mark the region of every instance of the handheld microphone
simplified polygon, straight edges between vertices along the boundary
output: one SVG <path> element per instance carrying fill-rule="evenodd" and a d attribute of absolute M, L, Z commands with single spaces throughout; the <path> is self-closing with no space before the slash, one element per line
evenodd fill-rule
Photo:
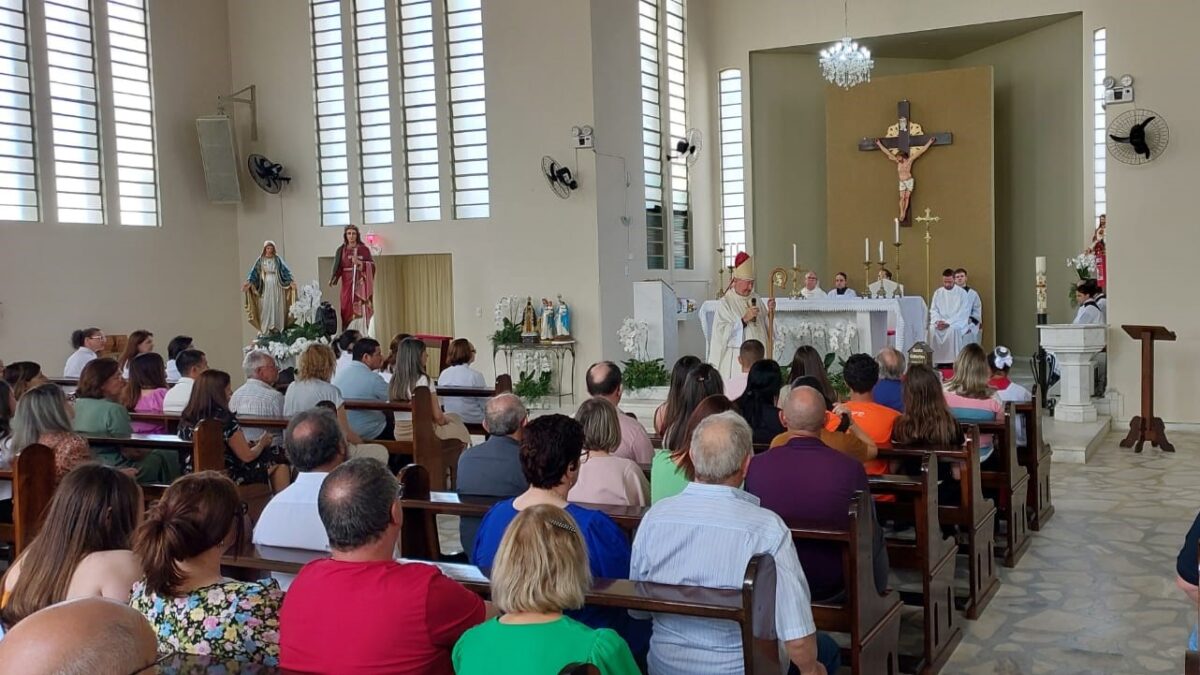
<path fill-rule="evenodd" d="M 756 307 L 757 305 L 757 298 L 753 296 L 750 300 L 750 303 L 752 307 Z"/>

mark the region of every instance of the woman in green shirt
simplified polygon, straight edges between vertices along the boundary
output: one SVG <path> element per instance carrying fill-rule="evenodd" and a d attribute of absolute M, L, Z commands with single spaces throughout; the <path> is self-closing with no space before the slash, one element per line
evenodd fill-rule
<path fill-rule="evenodd" d="M 657 450 L 652 460 L 650 481 L 651 485 L 651 505 L 662 499 L 680 494 L 691 479 L 693 469 L 689 454 L 691 437 L 695 429 L 703 419 L 711 415 L 735 409 L 733 404 L 725 395 L 711 395 L 701 400 L 687 419 L 685 430 L 678 436 L 681 440 L 677 449 Z"/>
<path fill-rule="evenodd" d="M 456 675 L 554 675 L 570 663 L 589 663 L 597 666 L 603 675 L 640 675 L 640 670 L 627 644 L 611 629 L 594 630 L 564 615 L 563 610 L 581 608 L 592 581 L 584 542 L 572 517 L 564 510 L 552 505 L 536 505 L 522 510 L 508 527 L 500 544 L 492 570 L 491 583 L 493 604 L 504 614 L 468 630 L 452 650 Z"/>
<path fill-rule="evenodd" d="M 73 425 L 75 431 L 83 435 L 110 436 L 128 436 L 132 434 L 131 420 L 128 410 L 117 402 L 124 388 L 124 382 L 117 361 L 108 357 L 93 359 L 83 368 L 76 391 Z M 122 449 L 117 446 L 92 446 L 99 460 L 107 465 L 134 470 L 138 483 L 169 483 L 180 474 L 177 455 L 159 450 Z"/>

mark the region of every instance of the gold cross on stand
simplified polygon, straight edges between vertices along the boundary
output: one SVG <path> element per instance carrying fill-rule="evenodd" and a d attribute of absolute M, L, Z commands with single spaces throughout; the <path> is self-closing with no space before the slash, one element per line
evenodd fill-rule
<path fill-rule="evenodd" d="M 929 297 L 929 302 L 932 302 L 932 284 L 930 274 L 930 245 L 932 237 L 930 230 L 931 225 L 940 221 L 940 216 L 931 216 L 931 209 L 927 207 L 923 216 L 918 216 L 913 219 L 915 222 L 923 224 L 925 228 L 924 240 L 925 244 L 926 270 L 926 292 Z"/>

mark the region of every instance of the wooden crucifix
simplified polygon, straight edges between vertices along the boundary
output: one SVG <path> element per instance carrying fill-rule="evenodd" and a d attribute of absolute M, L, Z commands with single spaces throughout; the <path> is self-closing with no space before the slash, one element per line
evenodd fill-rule
<path fill-rule="evenodd" d="M 948 145 L 953 143 L 953 136 L 951 132 L 932 132 L 926 135 L 919 124 L 910 120 L 910 104 L 908 100 L 900 100 L 898 104 L 898 123 L 889 127 L 885 136 L 881 138 L 864 137 L 858 144 L 859 151 L 883 151 L 890 160 L 896 163 L 899 182 L 899 221 L 906 226 L 911 226 L 909 215 L 909 207 L 914 185 L 912 166 L 916 159 L 934 144 Z"/>

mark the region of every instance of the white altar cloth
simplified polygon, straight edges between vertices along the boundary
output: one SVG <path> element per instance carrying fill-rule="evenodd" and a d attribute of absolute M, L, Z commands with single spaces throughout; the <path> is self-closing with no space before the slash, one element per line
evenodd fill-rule
<path fill-rule="evenodd" d="M 768 357 L 789 362 L 795 347 L 808 343 L 823 353 L 835 352 L 844 357 L 852 353 L 867 353 L 873 355 L 888 344 L 887 330 L 895 330 L 895 347 L 903 352 L 917 342 L 927 340 L 928 316 L 926 302 L 919 296 L 907 296 L 898 299 L 802 300 L 804 299 L 776 298 L 775 329 L 775 354 Z M 703 303 L 698 312 L 707 347 L 718 302 L 712 299 Z M 765 320 L 765 300 L 761 320 Z"/>

